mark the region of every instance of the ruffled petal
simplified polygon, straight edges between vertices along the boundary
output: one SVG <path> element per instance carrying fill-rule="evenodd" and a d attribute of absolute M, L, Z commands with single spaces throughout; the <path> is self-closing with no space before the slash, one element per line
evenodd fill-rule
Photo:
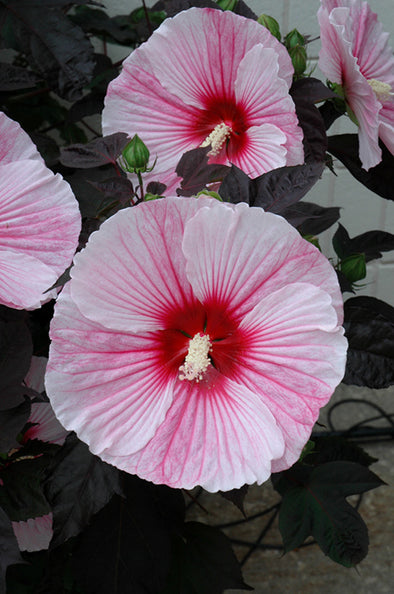
<path fill-rule="evenodd" d="M 195 300 L 185 272 L 185 261 L 181 247 L 185 223 L 206 202 L 194 198 L 184 199 L 170 197 L 165 199 L 141 204 L 135 207 L 121 211 L 103 223 L 99 231 L 92 234 L 86 249 L 75 257 L 75 265 L 71 271 L 72 280 L 71 287 L 72 296 L 83 315 L 105 326 L 116 330 L 143 331 L 163 329 L 171 311 L 193 304 Z"/>
<path fill-rule="evenodd" d="M 28 519 L 27 521 L 16 522 L 12 522 L 12 527 L 18 543 L 19 549 L 22 551 L 32 552 L 41 550 L 48 549 L 53 534 L 52 525 L 52 513 L 40 517 Z"/>
<path fill-rule="evenodd" d="M 33 143 L 28 135 L 21 127 L 18 123 L 10 119 L 2 112 L 0 112 L 0 165 L 10 163 L 17 160 L 32 159 L 42 163 L 44 162 L 36 147 Z"/>
<path fill-rule="evenodd" d="M 163 87 L 183 102 L 201 109 L 209 99 L 216 97 L 231 98 L 234 93 L 234 84 L 239 66 L 245 54 L 257 44 L 272 48 L 277 55 L 282 78 L 286 81 L 288 89 L 292 81 L 293 70 L 289 56 L 277 39 L 270 34 L 268 30 L 254 21 L 230 12 L 224 12 L 214 9 L 192 8 L 177 14 L 174 18 L 168 19 L 156 30 L 147 43 L 142 46 L 138 58 L 148 64 Z M 128 59 L 133 60 L 133 55 Z"/>
<path fill-rule="evenodd" d="M 275 419 L 259 397 L 245 387 L 239 385 L 212 369 L 207 381 L 196 383 L 178 381 L 174 401 L 163 424 L 159 427 L 154 437 L 143 450 L 130 457 L 113 457 L 109 451 L 104 460 L 154 483 L 163 483 L 175 488 L 190 489 L 199 484 L 210 492 L 225 491 L 256 482 L 260 484 L 269 478 L 272 459 L 282 456 L 284 446 L 283 437 L 276 424 Z"/>
<path fill-rule="evenodd" d="M 0 165 L 0 249 L 21 253 L 36 259 L 52 269 L 57 277 L 69 266 L 77 246 L 81 224 L 81 220 L 77 202 L 68 183 L 63 180 L 59 174 L 55 175 L 42 163 L 32 160 L 24 160 Z M 48 288 L 47 284 L 43 290 Z"/>
<path fill-rule="evenodd" d="M 58 419 L 64 427 L 77 433 L 80 439 L 86 442 L 93 453 L 103 457 L 107 451 L 116 454 L 128 455 L 145 446 L 162 422 L 173 398 L 174 375 L 164 364 L 157 337 L 154 333 L 134 335 L 126 332 L 110 330 L 83 317 L 71 298 L 68 283 L 57 301 L 50 331 L 51 343 L 45 383 L 48 396 Z"/>
<path fill-rule="evenodd" d="M 272 48 L 266 48 L 259 44 L 246 53 L 239 66 L 235 83 L 235 91 L 236 99 L 248 115 L 248 120 L 251 127 L 247 132 L 248 137 L 254 128 L 263 124 L 269 124 L 274 126 L 278 132 L 278 138 L 275 143 L 282 145 L 286 148 L 286 153 L 279 151 L 277 162 L 282 161 L 281 166 L 274 163 L 265 169 L 258 168 L 255 175 L 285 165 L 296 165 L 304 162 L 304 153 L 302 141 L 303 133 L 298 124 L 294 103 L 288 92 L 288 86 L 281 76 L 278 61 L 278 55 Z M 229 157 L 232 162 L 248 173 L 248 171 Z M 279 137 L 285 134 L 285 140 Z M 255 68 L 258 63 L 260 68 Z M 282 160 L 286 154 L 286 160 Z"/>
<path fill-rule="evenodd" d="M 182 248 L 187 260 L 187 274 L 196 296 L 203 303 L 221 303 L 226 311 L 236 319 L 240 319 L 258 304 L 262 298 L 292 282 L 307 282 L 318 287 L 330 294 L 340 324 L 343 318 L 343 302 L 336 275 L 328 260 L 310 243 L 302 239 L 297 231 L 280 216 L 265 212 L 259 208 L 249 208 L 246 204 L 228 205 L 224 209 L 222 204 L 215 202 L 208 208 L 201 209 L 186 224 Z"/>
<path fill-rule="evenodd" d="M 56 282 L 58 275 L 49 267 L 37 259 L 24 253 L 20 253 L 4 250 L 0 250 L 0 303 L 9 307 L 17 309 L 25 309 L 29 310 L 38 308 L 48 300 L 48 295 L 44 292 L 48 289 Z"/>
<path fill-rule="evenodd" d="M 286 449 L 282 458 L 274 461 L 274 471 L 286 469 L 296 461 L 311 432 L 320 410 L 328 401 L 344 374 L 346 360 L 347 342 L 342 328 L 338 326 L 338 320 L 329 295 L 315 286 L 303 283 L 293 283 L 268 295 L 241 321 L 239 329 L 243 336 L 242 349 L 233 356 L 238 357 L 238 363 L 234 371 L 234 379 L 258 394 L 274 416 L 284 435 Z"/>
<path fill-rule="evenodd" d="M 287 151 L 285 147 L 287 138 L 284 132 L 280 130 L 277 126 L 269 124 L 261 124 L 263 125 L 250 127 L 245 134 L 244 146 L 242 151 L 231 149 L 231 142 L 228 151 L 228 161 L 238 167 L 251 177 L 255 177 L 261 174 L 286 165 L 287 159 Z"/>

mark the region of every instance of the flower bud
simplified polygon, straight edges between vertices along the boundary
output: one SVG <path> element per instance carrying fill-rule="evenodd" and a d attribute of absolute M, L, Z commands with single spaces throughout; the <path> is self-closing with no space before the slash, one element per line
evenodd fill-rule
<path fill-rule="evenodd" d="M 122 152 L 122 166 L 130 173 L 142 173 L 147 172 L 150 153 L 146 146 L 136 133 Z"/>
<path fill-rule="evenodd" d="M 288 51 L 291 58 L 294 69 L 295 76 L 301 76 L 305 72 L 307 61 L 307 56 L 306 51 L 304 47 L 300 45 L 288 49 Z"/>
<path fill-rule="evenodd" d="M 224 11 L 228 11 L 226 10 L 232 11 L 235 7 L 238 1 L 239 0 L 217 0 L 217 3 L 220 8 Z"/>
<path fill-rule="evenodd" d="M 299 45 L 304 46 L 305 44 L 305 40 L 304 36 L 299 33 L 297 29 L 294 29 L 288 33 L 285 37 L 284 39 L 284 43 L 287 49 L 294 48 Z"/>
<path fill-rule="evenodd" d="M 271 34 L 275 37 L 280 41 L 281 40 L 281 36 L 279 24 L 274 18 L 270 16 L 265 14 L 261 14 L 257 20 L 258 24 L 259 23 L 269 30 Z"/>

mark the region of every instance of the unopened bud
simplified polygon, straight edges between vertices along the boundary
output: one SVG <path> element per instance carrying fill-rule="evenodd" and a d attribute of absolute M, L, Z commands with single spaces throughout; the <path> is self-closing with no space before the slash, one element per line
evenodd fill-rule
<path fill-rule="evenodd" d="M 150 155 L 149 150 L 137 134 L 136 134 L 122 152 L 122 166 L 130 173 L 143 173 L 148 171 L 148 164 Z"/>
<path fill-rule="evenodd" d="M 284 39 L 284 43 L 287 49 L 294 48 L 299 45 L 304 46 L 305 44 L 305 40 L 304 36 L 299 33 L 297 29 L 294 29 L 288 33 L 285 37 Z"/>
<path fill-rule="evenodd" d="M 275 37 L 280 41 L 281 40 L 281 36 L 279 24 L 274 18 L 268 15 L 264 14 L 261 14 L 257 20 L 258 24 L 259 23 L 269 30 L 271 34 Z"/>
<path fill-rule="evenodd" d="M 307 56 L 305 48 L 302 46 L 297 46 L 289 49 L 288 51 L 291 58 L 294 69 L 295 76 L 301 76 L 305 72 L 307 61 Z"/>
<path fill-rule="evenodd" d="M 217 0 L 217 5 L 224 11 L 230 11 L 234 10 L 235 7 L 238 2 L 238 0 Z"/>

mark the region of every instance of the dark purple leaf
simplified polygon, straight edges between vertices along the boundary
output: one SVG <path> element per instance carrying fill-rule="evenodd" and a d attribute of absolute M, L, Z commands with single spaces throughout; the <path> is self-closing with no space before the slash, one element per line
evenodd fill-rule
<path fill-rule="evenodd" d="M 243 0 L 238 0 L 233 10 L 234 13 L 245 17 L 253 20 L 257 20 L 257 16 L 249 7 Z"/>
<path fill-rule="evenodd" d="M 347 278 L 340 270 L 336 270 L 336 272 L 338 280 L 339 285 L 342 293 L 349 292 L 351 293 L 355 293 L 355 290 L 353 288 L 352 284 Z"/>
<path fill-rule="evenodd" d="M 326 131 L 328 130 L 335 121 L 340 117 L 346 113 L 346 103 L 342 100 L 329 100 L 319 107 L 319 111 L 323 119 Z"/>
<path fill-rule="evenodd" d="M 368 531 L 360 515 L 345 499 L 350 495 L 363 493 L 382 485 L 383 481 L 362 464 L 346 461 L 333 461 L 314 467 L 298 464 L 275 477 L 274 482 L 275 487 L 283 497 L 279 518 L 279 528 L 283 539 L 285 553 L 300 546 L 308 536 L 312 535 L 324 553 L 334 561 L 348 567 L 352 567 L 364 559 L 368 550 Z"/>
<path fill-rule="evenodd" d="M 24 68 L 19 67 L 4 63 L 0 63 L 0 92 L 7 92 L 34 87 L 42 78 L 35 73 Z"/>
<path fill-rule="evenodd" d="M 60 9 L 23 3 L 4 0 L 3 5 L 0 9 L 0 22 L 6 23 L 3 42 L 4 47 L 10 47 L 25 54 L 34 69 L 44 77 L 48 85 L 63 98 L 72 101 L 78 100 L 82 95 L 83 87 L 90 82 L 93 74 L 94 64 L 94 56 L 93 47 L 80 28 L 72 23 L 65 13 Z M 6 33 L 12 30 L 12 35 Z"/>
<path fill-rule="evenodd" d="M 67 118 L 68 122 L 77 122 L 86 117 L 101 113 L 104 107 L 104 96 L 100 95 L 96 93 L 89 93 L 77 102 L 73 104 L 68 113 Z"/>
<path fill-rule="evenodd" d="M 382 156 L 382 160 L 377 166 L 372 168 L 367 171 L 363 169 L 358 155 L 359 151 L 358 135 L 354 134 L 343 134 L 328 137 L 328 150 L 332 155 L 340 160 L 354 177 L 369 189 L 382 197 L 390 200 L 394 200 L 394 157 L 381 142 Z"/>
<path fill-rule="evenodd" d="M 58 145 L 54 139 L 47 135 L 42 133 L 34 132 L 29 135 L 36 146 L 41 155 L 44 159 L 47 166 L 52 167 L 59 163 L 59 149 Z"/>
<path fill-rule="evenodd" d="M 15 535 L 12 526 L 11 522 L 3 509 L 0 508 L 0 594 L 6 594 L 7 591 L 6 586 L 6 575 L 7 567 L 14 564 L 23 564 L 25 562 L 21 556 Z"/>
<path fill-rule="evenodd" d="M 307 455 L 306 462 L 309 465 L 317 466 L 327 462 L 331 462 L 339 460 L 343 461 L 354 462 L 367 467 L 378 460 L 371 456 L 356 444 L 340 436 L 328 436 L 316 437 L 312 436 L 314 444 L 312 452 Z"/>
<path fill-rule="evenodd" d="M 127 592 L 135 594 L 157 594 L 162 591 L 169 570 L 171 551 L 171 542 L 173 534 L 182 532 L 184 513 L 184 500 L 181 492 L 162 485 L 155 485 L 130 475 L 123 474 L 123 485 L 124 497 L 116 496 L 93 518 L 90 525 L 82 534 L 74 556 L 75 566 L 85 594 L 123 594 Z"/>
<path fill-rule="evenodd" d="M 335 98 L 339 96 L 337 95 L 319 80 L 312 77 L 306 77 L 294 81 L 290 90 L 290 93 L 294 100 L 295 98 L 305 100 L 312 103 L 316 103 L 331 98 Z"/>
<path fill-rule="evenodd" d="M 1 397 L 0 404 L 1 409 L 13 408 L 24 401 L 21 385 L 29 369 L 32 355 L 32 339 L 27 324 L 27 316 L 26 312 L 13 310 L 0 305 L 0 393 Z"/>
<path fill-rule="evenodd" d="M 165 184 L 158 182 L 153 181 L 148 184 L 146 188 L 146 192 L 155 195 L 163 195 L 165 191 L 167 186 Z"/>
<path fill-rule="evenodd" d="M 173 545 L 173 552 L 171 568 L 166 587 L 160 594 L 222 594 L 224 590 L 230 589 L 253 590 L 243 580 L 241 569 L 232 549 L 230 542 L 224 534 L 217 528 L 196 522 L 189 522 L 185 524 L 183 535 L 175 539 Z"/>
<path fill-rule="evenodd" d="M 92 9 L 84 7 L 78 11 L 70 18 L 86 32 L 93 35 L 98 36 L 104 35 L 106 39 L 112 40 L 119 44 L 132 46 L 136 44 L 138 40 L 137 29 L 137 24 L 132 22 L 128 15 L 122 18 L 121 16 L 111 17 L 102 10 Z"/>
<path fill-rule="evenodd" d="M 0 471 L 0 504 L 12 521 L 25 521 L 31 518 L 42 516 L 51 511 L 43 490 L 43 480 L 49 463 L 60 446 L 54 444 L 44 443 L 38 440 L 30 440 L 13 454 L 8 457 Z"/>
<path fill-rule="evenodd" d="M 81 169 L 88 169 L 110 164 L 116 164 L 116 161 L 129 141 L 129 139 L 126 133 L 118 132 L 110 135 L 95 139 L 86 144 L 77 144 L 61 149 L 60 162 L 67 167 Z"/>
<path fill-rule="evenodd" d="M 27 399 L 16 406 L 5 410 L 0 410 L 0 452 L 7 452 L 13 448 L 17 447 L 19 445 L 16 439 L 17 435 L 21 432 L 29 417 L 31 408 L 31 404 L 29 399 Z"/>
<path fill-rule="evenodd" d="M 293 226 L 297 227 L 302 235 L 317 235 L 329 228 L 340 218 L 340 207 L 323 207 L 313 203 L 302 201 L 285 209 L 281 212 L 281 216 L 287 219 Z"/>
<path fill-rule="evenodd" d="M 223 200 L 235 204 L 241 202 L 246 202 L 251 206 L 255 205 L 253 201 L 255 196 L 251 192 L 251 184 L 252 180 L 240 169 L 234 165 L 233 165 L 221 184 L 219 189 L 219 193 Z"/>
<path fill-rule="evenodd" d="M 241 512 L 245 517 L 244 504 L 244 500 L 248 492 L 248 485 L 244 485 L 238 489 L 233 489 L 229 491 L 221 492 L 220 493 L 222 497 L 232 502 Z"/>
<path fill-rule="evenodd" d="M 94 188 L 103 194 L 103 198 L 112 202 L 116 202 L 120 205 L 130 205 L 133 193 L 133 185 L 128 178 L 119 176 L 115 176 L 99 182 L 93 181 L 89 182 Z"/>
<path fill-rule="evenodd" d="M 349 298 L 345 303 L 344 310 L 345 319 L 344 325 L 349 345 L 345 376 L 343 380 L 345 384 L 364 386 L 377 389 L 384 388 L 394 384 L 394 308 L 384 302 L 372 297 L 360 297 Z"/>
<path fill-rule="evenodd" d="M 317 162 L 325 164 L 325 157 L 328 143 L 326 133 L 324 121 L 317 107 L 311 102 L 297 96 L 292 98 L 295 102 L 297 117 L 298 115 L 299 122 L 304 134 L 303 144 L 304 148 L 304 157 L 306 163 Z"/>
<path fill-rule="evenodd" d="M 93 515 L 106 505 L 114 493 L 120 493 L 119 473 L 116 468 L 105 463 L 91 453 L 86 445 L 77 439 L 75 435 L 71 434 L 57 454 L 53 462 L 52 470 L 46 482 L 45 489 L 46 496 L 52 507 L 54 536 L 51 542 L 51 548 L 58 546 L 71 537 L 79 534 L 88 523 Z"/>
<path fill-rule="evenodd" d="M 382 252 L 390 251 L 394 249 L 394 235 L 387 232 L 376 230 L 366 232 L 351 239 L 343 225 L 339 225 L 338 229 L 333 238 L 333 245 L 335 250 L 339 257 L 343 259 L 356 254 L 365 254 L 365 258 L 366 262 L 382 257 Z"/>
<path fill-rule="evenodd" d="M 211 151 L 210 146 L 205 147 L 200 147 L 186 152 L 181 158 L 176 168 L 176 172 L 179 177 L 183 178 L 177 192 L 178 196 L 193 196 L 205 188 L 210 183 L 221 180 L 225 176 L 229 169 L 227 166 L 218 164 L 208 164 L 209 159 L 208 154 Z"/>

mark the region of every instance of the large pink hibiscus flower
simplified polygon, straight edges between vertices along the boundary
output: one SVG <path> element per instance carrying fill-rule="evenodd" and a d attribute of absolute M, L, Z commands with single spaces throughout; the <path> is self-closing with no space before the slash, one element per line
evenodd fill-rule
<path fill-rule="evenodd" d="M 36 309 L 49 298 L 46 292 L 70 264 L 76 249 L 81 225 L 78 204 L 69 186 L 59 174 L 55 175 L 46 167 L 35 146 L 19 125 L 0 112 L 0 304 L 19 309 Z"/>
<path fill-rule="evenodd" d="M 183 153 L 196 147 L 211 145 L 211 162 L 236 165 L 249 175 L 256 176 L 278 167 L 303 163 L 302 131 L 298 125 L 294 104 L 288 92 L 292 81 L 293 67 L 287 51 L 268 30 L 255 21 L 227 12 L 211 9 L 192 8 L 165 21 L 146 43 L 136 50 L 124 61 L 122 74 L 109 85 L 103 113 L 103 132 L 108 134 L 118 131 L 126 132 L 131 136 L 137 133 L 149 149 L 153 158 L 158 157 L 155 169 L 146 179 L 157 179 L 168 185 L 167 192 L 172 194 L 180 181 L 174 170 Z"/>
<path fill-rule="evenodd" d="M 346 343 L 341 326 L 342 301 L 335 273 L 326 259 L 281 217 L 241 204 L 232 206 L 211 199 L 171 198 L 141 204 L 111 217 L 90 237 L 87 247 L 75 257 L 72 278 L 59 297 L 51 327 L 52 342 L 45 384 L 56 415 L 66 428 L 75 430 L 92 452 L 113 465 L 151 481 L 189 489 L 198 484 L 210 491 L 227 490 L 267 479 L 272 471 L 287 468 L 297 460 L 321 408 L 327 401 L 344 374 Z"/>
<path fill-rule="evenodd" d="M 359 127 L 359 154 L 363 168 L 367 170 L 381 162 L 382 154 L 378 143 L 379 137 L 394 155 L 394 59 L 393 52 L 388 43 L 388 34 L 383 32 L 381 25 L 367 3 L 360 0 L 321 0 L 321 6 L 318 12 L 321 34 L 322 49 L 320 53 L 319 66 L 330 81 L 342 85 L 346 101 L 356 117 Z"/>

